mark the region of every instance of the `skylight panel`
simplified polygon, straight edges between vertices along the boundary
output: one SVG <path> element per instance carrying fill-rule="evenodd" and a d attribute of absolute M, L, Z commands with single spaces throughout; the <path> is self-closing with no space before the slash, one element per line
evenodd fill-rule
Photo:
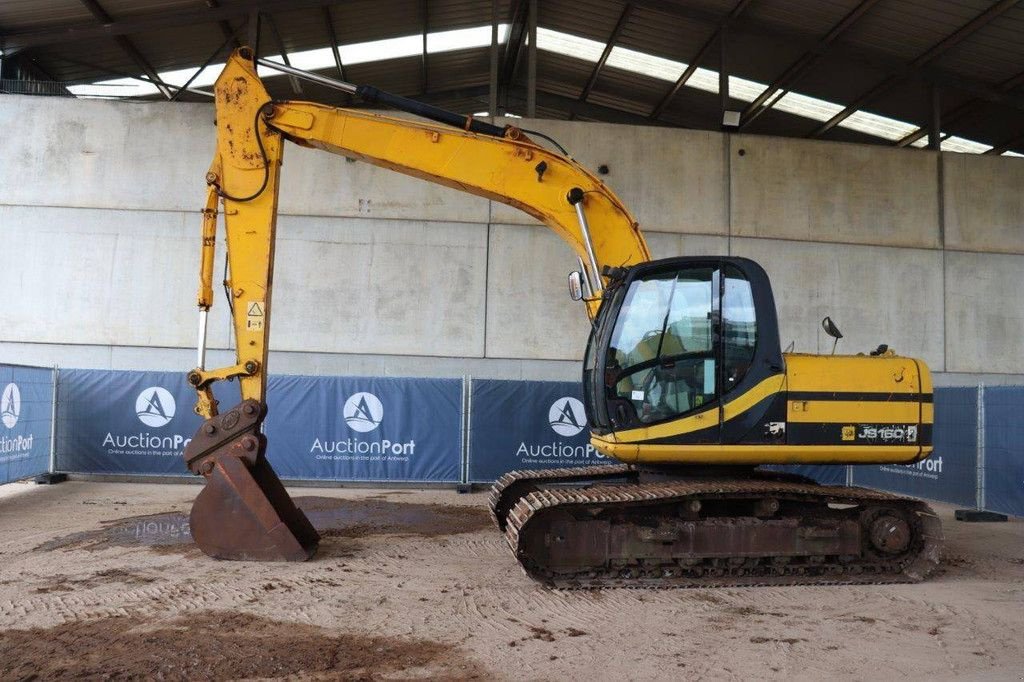
<path fill-rule="evenodd" d="M 945 151 L 967 153 L 980 154 L 992 149 L 992 146 L 981 143 L 956 136 L 950 136 L 941 142 L 941 150 Z"/>
<path fill-rule="evenodd" d="M 72 85 L 67 87 L 68 91 L 79 97 L 118 98 L 150 96 L 159 92 L 156 86 L 141 80 L 130 78 L 119 78 L 110 80 L 100 81 L 92 84 Z"/>
<path fill-rule="evenodd" d="M 680 62 L 621 47 L 613 47 L 606 63 L 609 66 L 645 75 L 665 81 L 672 82 L 676 81 L 685 69 L 686 65 Z"/>
<path fill-rule="evenodd" d="M 599 42 L 554 30 L 537 27 L 537 49 L 560 54 L 596 64 L 603 52 L 605 45 Z"/>

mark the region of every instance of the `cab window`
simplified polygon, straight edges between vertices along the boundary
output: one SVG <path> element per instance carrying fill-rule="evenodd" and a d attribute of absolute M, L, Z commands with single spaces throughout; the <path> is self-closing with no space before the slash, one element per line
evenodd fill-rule
<path fill-rule="evenodd" d="M 727 393 L 738 384 L 746 374 L 753 360 L 757 341 L 757 327 L 751 284 L 735 266 L 726 266 L 723 306 L 723 374 L 724 383 L 723 392 Z"/>
<path fill-rule="evenodd" d="M 715 339 L 719 306 L 719 270 L 713 267 L 698 267 L 660 274 L 653 274 L 643 280 L 634 280 L 625 295 L 612 336 L 606 359 L 605 385 L 614 396 L 632 404 L 640 423 L 651 423 L 668 419 L 701 407 L 713 401 L 717 394 L 717 375 Z"/>

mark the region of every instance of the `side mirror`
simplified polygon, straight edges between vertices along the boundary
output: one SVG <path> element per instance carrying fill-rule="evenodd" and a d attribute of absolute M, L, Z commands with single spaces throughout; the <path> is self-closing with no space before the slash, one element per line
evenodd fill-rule
<path fill-rule="evenodd" d="M 843 338 L 843 335 L 831 319 L 830 316 L 825 316 L 822 321 L 822 327 L 827 334 L 834 339 L 832 354 L 835 354 L 836 347 L 839 339 Z"/>
<path fill-rule="evenodd" d="M 825 316 L 822 321 L 822 327 L 827 334 L 837 340 L 843 338 L 843 335 L 833 322 L 829 316 Z"/>
<path fill-rule="evenodd" d="M 582 300 L 584 296 L 583 291 L 583 286 L 582 275 L 580 271 L 573 271 L 568 276 L 568 283 L 570 296 L 573 301 L 578 301 Z"/>

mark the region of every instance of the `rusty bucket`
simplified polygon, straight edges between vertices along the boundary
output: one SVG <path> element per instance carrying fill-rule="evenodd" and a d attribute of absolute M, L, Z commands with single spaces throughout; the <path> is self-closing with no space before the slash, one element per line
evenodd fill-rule
<path fill-rule="evenodd" d="M 265 406 L 253 400 L 246 400 L 228 412 L 206 420 L 184 451 L 185 461 L 192 472 L 205 478 L 207 482 L 193 504 L 190 517 L 192 537 L 204 553 L 217 559 L 260 561 L 305 561 L 315 553 L 320 537 L 301 510 L 297 508 L 266 458 L 266 438 L 258 431 L 266 413 Z"/>

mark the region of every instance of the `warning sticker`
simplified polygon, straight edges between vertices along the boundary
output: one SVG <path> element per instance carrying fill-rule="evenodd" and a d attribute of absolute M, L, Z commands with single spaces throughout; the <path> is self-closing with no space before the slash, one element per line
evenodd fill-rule
<path fill-rule="evenodd" d="M 252 301 L 247 304 L 246 312 L 247 318 L 246 327 L 248 331 L 261 331 L 264 329 L 265 313 L 265 301 Z"/>

